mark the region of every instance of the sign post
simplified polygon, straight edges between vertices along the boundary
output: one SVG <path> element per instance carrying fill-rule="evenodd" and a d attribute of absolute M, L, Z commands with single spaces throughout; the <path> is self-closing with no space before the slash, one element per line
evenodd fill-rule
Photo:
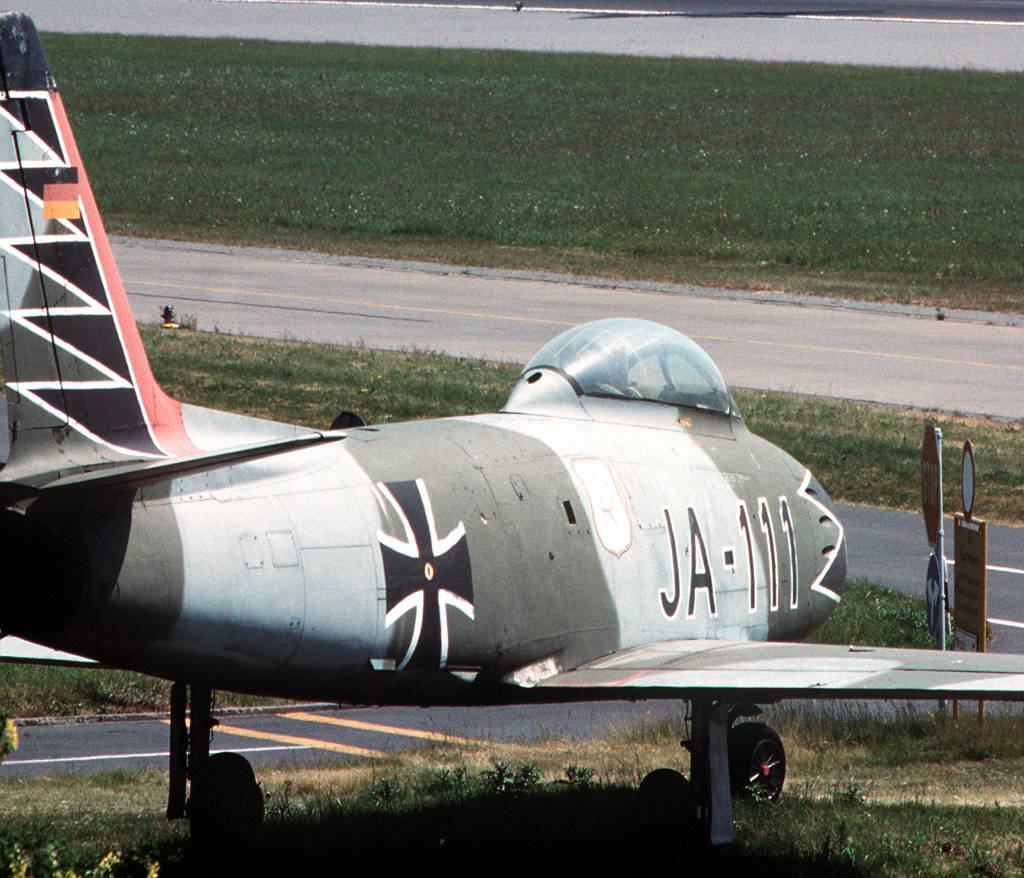
<path fill-rule="evenodd" d="M 929 564 L 929 574 L 933 569 L 932 560 L 938 568 L 938 594 L 939 608 L 936 614 L 941 620 L 935 632 L 937 649 L 945 650 L 947 600 L 944 549 L 941 450 L 941 430 L 930 420 L 926 423 L 921 457 L 922 505 L 929 543 L 935 548 Z M 929 575 L 929 585 L 926 591 L 926 599 L 932 600 L 936 589 L 931 584 L 931 575 Z M 932 618 L 931 608 L 928 615 Z"/>
<path fill-rule="evenodd" d="M 973 447 L 968 439 L 963 448 L 961 482 L 964 514 L 956 514 L 954 523 L 954 649 L 985 653 L 987 634 L 987 522 L 973 517 L 975 474 Z M 979 701 L 979 724 L 984 724 L 984 701 Z"/>

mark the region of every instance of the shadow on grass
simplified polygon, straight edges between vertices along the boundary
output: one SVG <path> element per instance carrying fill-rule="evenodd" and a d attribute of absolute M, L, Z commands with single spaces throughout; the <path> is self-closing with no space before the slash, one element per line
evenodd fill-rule
<path fill-rule="evenodd" d="M 194 847 L 162 853 L 160 875 L 227 874 L 335 874 L 340 868 L 394 875 L 399 870 L 448 868 L 451 872 L 501 874 L 554 867 L 635 874 L 637 868 L 703 869 L 715 875 L 791 876 L 795 874 L 842 876 L 863 874 L 824 845 L 817 854 L 749 852 L 740 845 L 710 850 L 686 841 L 681 824 L 668 821 L 656 828 L 642 825 L 637 815 L 635 791 L 621 788 L 552 789 L 548 787 L 524 794 L 477 794 L 427 805 L 407 805 L 397 802 L 351 803 L 321 798 L 296 806 L 275 804 L 259 837 L 233 847 L 203 852 Z"/>

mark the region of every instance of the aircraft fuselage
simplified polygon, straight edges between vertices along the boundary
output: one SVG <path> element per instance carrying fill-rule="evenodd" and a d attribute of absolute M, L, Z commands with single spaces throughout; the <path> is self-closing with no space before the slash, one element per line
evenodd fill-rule
<path fill-rule="evenodd" d="M 27 517 L 68 546 L 53 577 L 42 577 L 35 597 L 51 607 L 52 630 L 21 632 L 52 646 L 172 679 L 195 679 L 197 667 L 210 686 L 306 697 L 414 702 L 471 698 L 513 674 L 519 683 L 635 645 L 678 638 L 794 639 L 816 628 L 836 604 L 846 569 L 840 527 L 809 473 L 785 453 L 750 433 L 738 417 L 637 401 L 585 399 L 576 417 L 516 413 L 515 392 L 505 413 L 353 429 L 340 441 L 166 481 L 123 493 L 93 493 L 30 505 Z M 77 588 L 54 580 L 72 566 L 81 576 Z"/>

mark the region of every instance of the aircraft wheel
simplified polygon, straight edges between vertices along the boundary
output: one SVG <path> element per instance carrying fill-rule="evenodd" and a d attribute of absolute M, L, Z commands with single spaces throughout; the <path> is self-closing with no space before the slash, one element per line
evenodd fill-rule
<path fill-rule="evenodd" d="M 262 824 L 264 816 L 264 798 L 250 763 L 238 753 L 218 753 L 209 758 L 206 769 L 206 776 L 199 791 L 194 790 L 189 803 L 189 814 L 193 840 L 200 844 L 228 846 L 242 842 L 253 836 Z"/>
<path fill-rule="evenodd" d="M 692 783 L 679 772 L 668 768 L 659 768 L 645 776 L 638 789 L 637 794 L 639 816 L 647 830 L 669 844 L 687 839 L 694 832 L 696 824 L 696 794 Z"/>
<path fill-rule="evenodd" d="M 786 768 L 785 752 L 779 735 L 765 723 L 749 722 L 734 726 L 729 732 L 728 743 L 731 788 L 733 795 L 750 794 L 774 801 L 778 799 L 784 783 Z"/>

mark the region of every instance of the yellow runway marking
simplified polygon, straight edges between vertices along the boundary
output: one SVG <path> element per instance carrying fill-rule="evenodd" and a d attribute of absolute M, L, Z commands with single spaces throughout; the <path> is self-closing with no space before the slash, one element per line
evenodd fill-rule
<path fill-rule="evenodd" d="M 363 721 L 318 715 L 304 712 L 282 713 L 281 717 L 303 721 L 329 724 L 367 731 L 372 731 L 417 738 L 432 741 L 478 745 L 483 745 L 488 742 L 437 732 L 378 724 Z"/>
<path fill-rule="evenodd" d="M 382 757 L 388 754 L 381 751 L 316 739 L 263 731 L 222 724 L 217 724 L 213 731 L 238 736 L 271 741 L 366 757 Z M 169 725 L 171 720 L 162 720 Z"/>
<path fill-rule="evenodd" d="M 125 284 L 226 294 L 310 302 L 322 304 L 326 303 L 379 309 L 389 311 L 400 311 L 447 316 L 453 316 L 539 324 L 546 325 L 571 327 L 577 325 L 571 322 L 521 316 L 496 314 L 488 312 L 479 312 L 406 305 L 396 305 L 378 302 L 329 297 L 279 293 L 264 291 L 232 289 L 136 280 L 124 280 Z M 246 305 L 245 302 L 224 304 Z"/>
<path fill-rule="evenodd" d="M 1013 371 L 1024 371 L 1024 365 L 1004 364 L 952 359 L 899 353 L 830 347 L 733 337 L 727 337 L 695 334 L 690 337 L 696 340 L 758 345 L 779 348 L 830 353 L 839 353 L 863 356 L 972 367 L 1001 369 Z"/>
<path fill-rule="evenodd" d="M 277 299 L 324 303 L 380 309 L 386 311 L 418 313 L 566 327 L 576 326 L 575 322 L 494 313 L 391 304 L 367 301 L 227 288 L 209 287 L 137 280 L 125 280 L 132 285 Z M 693 340 L 754 345 L 785 349 L 844 354 L 968 367 L 987 368 L 1024 372 L 1024 365 L 992 363 L 880 351 L 849 349 L 746 338 L 692 334 Z"/>

